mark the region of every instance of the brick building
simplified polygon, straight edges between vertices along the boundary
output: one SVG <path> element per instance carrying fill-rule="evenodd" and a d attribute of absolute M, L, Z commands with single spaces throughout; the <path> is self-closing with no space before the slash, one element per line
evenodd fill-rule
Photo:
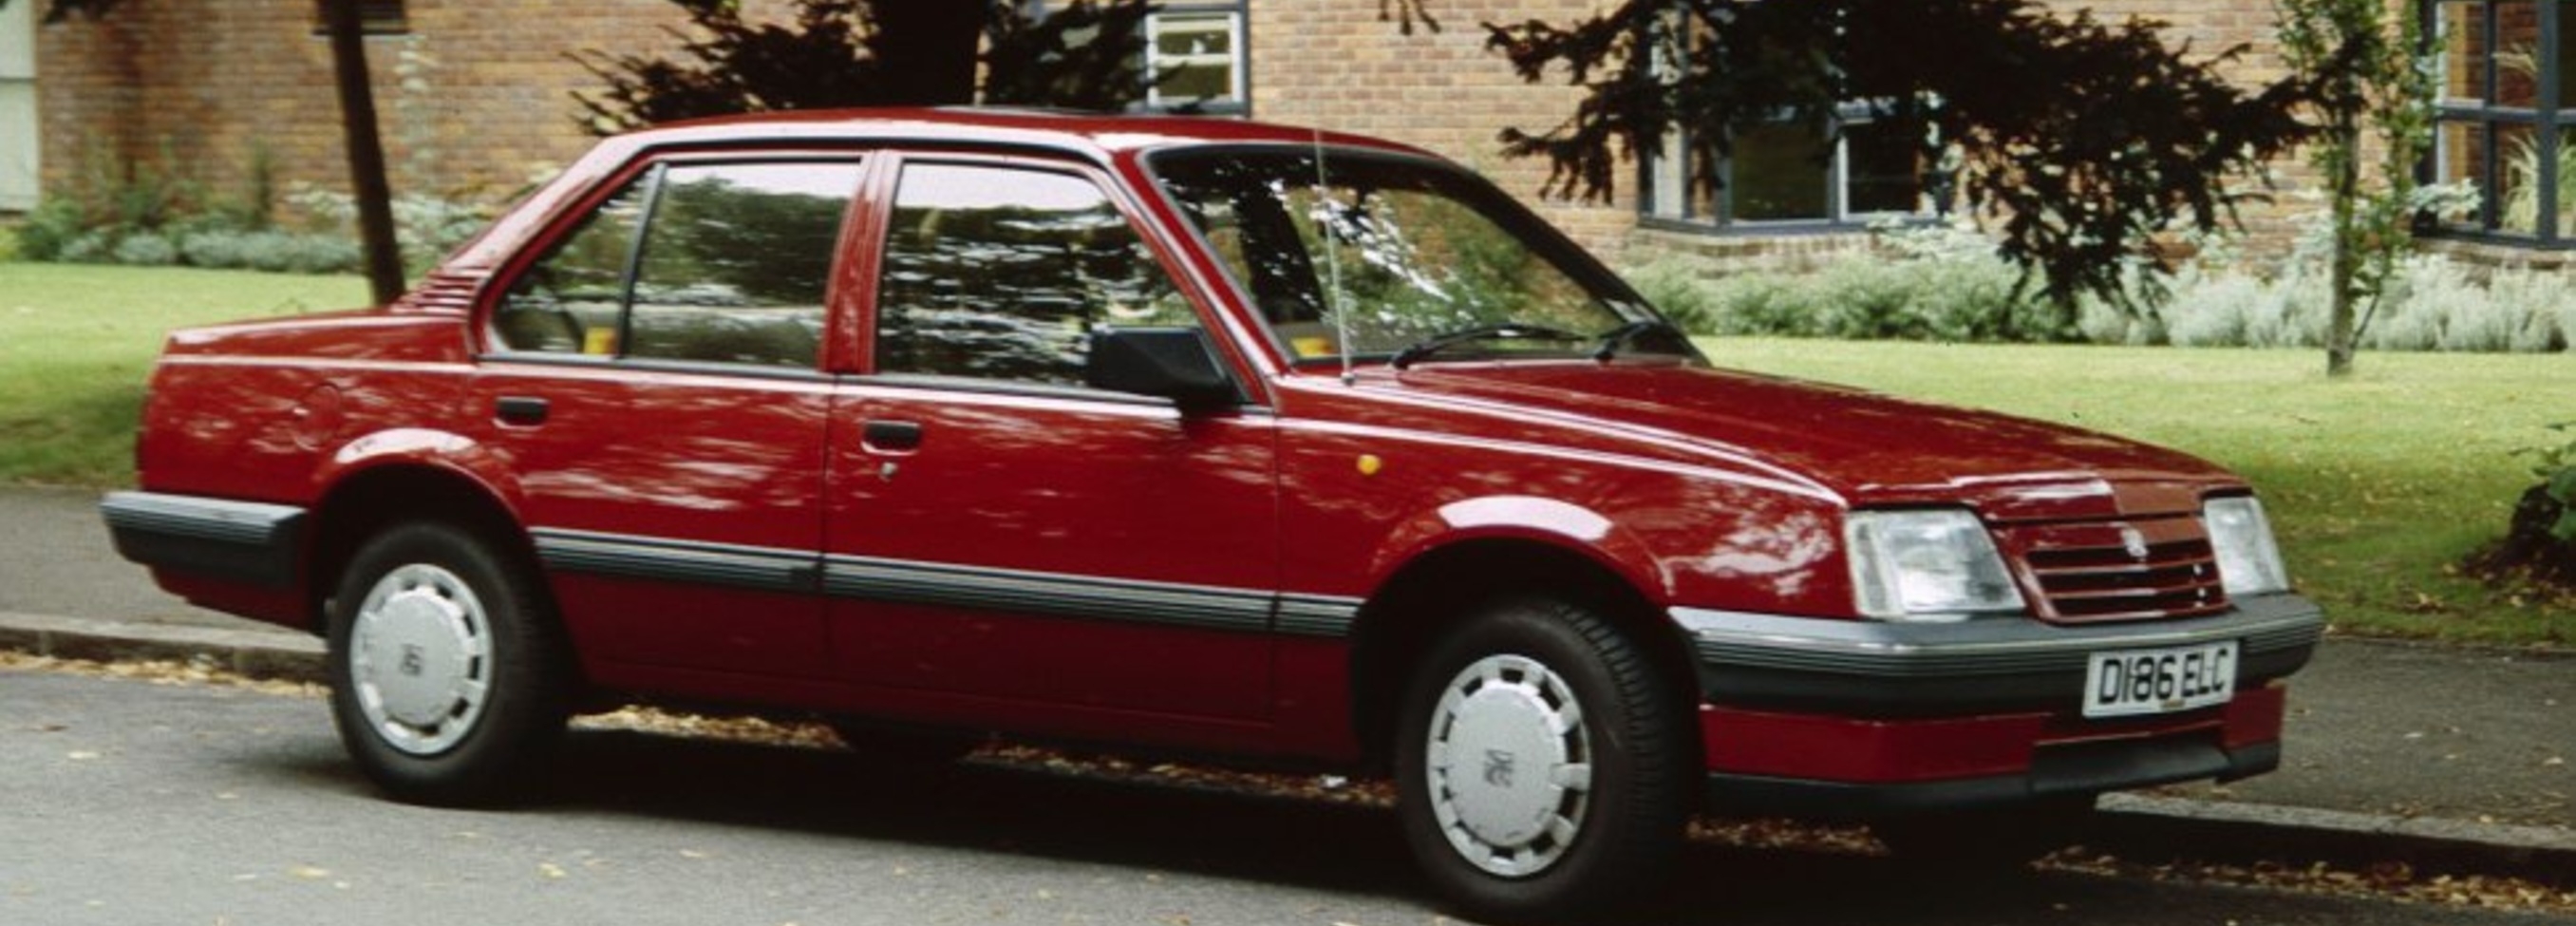
<path fill-rule="evenodd" d="M 341 186 L 343 165 L 327 43 L 317 32 L 313 0 L 155 0 L 127 5 L 103 21 L 33 27 L 33 84 L 14 76 L 24 46 L 0 28 L 0 179 L 27 143 L 22 125 L 40 124 L 43 185 L 56 190 L 105 165 L 160 162 L 216 191 L 243 188 L 263 161 L 280 185 Z M 1386 136 L 1442 152 L 1491 174 L 1508 190 L 1534 195 L 1545 165 L 1502 158 L 1494 137 L 1506 125 L 1543 130 L 1570 113 L 1579 93 L 1560 85 L 1525 85 L 1485 46 L 1480 21 L 1568 20 L 1596 9 L 1601 0 L 1434 0 L 1445 29 L 1404 35 L 1381 17 L 1381 0 L 1165 0 L 1151 31 L 1155 67 L 1178 70 L 1158 102 L 1199 99 L 1211 110 Z M 396 189 L 497 199 L 588 146 L 570 93 L 600 84 L 568 55 L 587 49 L 646 51 L 671 47 L 681 17 L 666 0 L 592 0 L 495 5 L 467 0 L 368 0 L 371 58 Z M 1813 129 L 1739 140 L 1724 202 L 1695 202 L 1678 191 L 1671 164 L 1646 166 L 1607 204 L 1539 203 L 1548 218 L 1613 260 L 1678 250 L 1752 261 L 1789 260 L 1861 246 L 1869 219 L 1928 208 L 1909 161 L 1873 155 L 1866 125 L 1853 125 L 1830 164 L 1811 159 Z M 2448 26 L 2452 87 L 2447 87 L 2440 175 L 2555 201 L 2561 84 L 2556 3 L 2536 0 L 2411 0 Z M 2172 39 L 2205 51 L 2247 45 L 2232 73 L 2250 82 L 2280 77 L 2272 0 L 2059 0 L 2091 7 L 2107 21 L 2137 15 L 2170 21 Z M 2568 224 L 2547 209 L 2467 217 L 2454 231 L 2481 240 L 2548 247 Z M 2305 168 L 2285 163 L 2279 201 L 2248 214 L 2257 236 L 2280 240 L 2290 214 L 2314 208 L 2293 195 Z M 2539 155 L 2537 172 L 2517 173 L 2509 154 L 2524 147 Z M 20 24 L 41 0 L 17 0 L 0 20 Z"/>

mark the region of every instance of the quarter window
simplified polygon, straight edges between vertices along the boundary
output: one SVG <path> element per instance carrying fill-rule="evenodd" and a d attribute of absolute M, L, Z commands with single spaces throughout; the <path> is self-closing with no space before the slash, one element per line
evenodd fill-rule
<path fill-rule="evenodd" d="M 888 230 L 877 297 L 876 370 L 882 373 L 937 375 L 1080 387 L 1091 329 L 1105 325 L 1196 326 L 1195 313 L 1171 284 L 1135 230 L 1096 184 L 1070 173 L 967 165 L 915 164 L 904 167 Z"/>
<path fill-rule="evenodd" d="M 857 181 L 858 165 L 846 161 L 675 166 L 656 169 L 610 199 L 558 247 L 515 281 L 495 317 L 495 332 L 511 350 L 809 368 L 816 364 L 826 316 L 827 291 L 839 230 Z"/>

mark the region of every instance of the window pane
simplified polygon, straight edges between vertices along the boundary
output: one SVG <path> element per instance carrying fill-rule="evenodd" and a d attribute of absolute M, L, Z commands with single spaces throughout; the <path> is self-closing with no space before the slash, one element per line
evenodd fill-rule
<path fill-rule="evenodd" d="M 2446 102 L 2456 105 L 2477 105 L 2486 99 L 2485 77 L 2488 61 L 2484 27 L 2487 4 L 2481 2 L 2440 3 L 2438 24 L 2444 53 L 2442 59 L 2444 69 L 2440 94 Z"/>
<path fill-rule="evenodd" d="M 2540 160 L 2536 134 L 2530 126 L 2504 124 L 2496 126 L 2496 141 L 2499 158 L 2494 187 L 2500 230 L 2526 234 L 2534 231 L 2539 208 L 2539 175 L 2544 166 Z"/>
<path fill-rule="evenodd" d="M 2540 55 L 2539 6 L 2530 2 L 2503 2 L 2495 5 L 2497 29 L 2493 102 L 2499 107 L 2529 108 L 2538 104 L 2540 81 L 2546 77 Z"/>
<path fill-rule="evenodd" d="M 1814 124 L 1781 124 L 1760 127 L 1740 134 L 1735 139 L 1729 180 L 1734 220 L 1745 221 L 1821 220 L 1829 218 L 1827 192 L 1829 176 L 1824 133 Z"/>
<path fill-rule="evenodd" d="M 877 310 L 876 367 L 879 372 L 949 375 L 1078 386 L 1082 384 L 1089 331 L 1104 323 L 1146 326 L 1196 325 L 1195 316 L 1125 218 L 1093 183 L 1075 176 L 1041 171 L 943 165 L 913 165 L 905 167 L 885 244 Z"/>
<path fill-rule="evenodd" d="M 2435 179 L 2438 183 L 2471 185 L 2483 192 L 2492 190 L 2492 185 L 2484 182 L 2481 177 L 2484 162 L 2485 140 L 2482 123 L 2455 121 L 2443 121 L 2437 124 L 2434 154 L 2436 169 Z M 2448 222 L 2474 224 L 2479 222 L 2477 209 L 2464 215 L 2444 217 Z"/>
<path fill-rule="evenodd" d="M 815 363 L 826 313 L 825 297 L 842 219 L 858 180 L 856 163 L 783 163 L 676 167 L 667 173 L 638 268 L 628 355 L 638 357 L 810 367 Z"/>
<path fill-rule="evenodd" d="M 627 261 L 650 178 L 635 181 L 609 199 L 538 262 L 514 280 L 495 315 L 492 325 L 502 341 L 510 350 L 614 355 Z"/>
<path fill-rule="evenodd" d="M 1853 214 L 1886 213 L 1911 213 L 1920 210 L 1921 196 L 1920 147 L 1915 139 L 1876 124 L 1865 123 L 1846 126 L 1844 135 L 1847 161 L 1846 212 Z"/>
<path fill-rule="evenodd" d="M 1150 18 L 1149 72 L 1160 77 L 1152 92 L 1153 102 L 1160 105 L 1213 101 L 1231 101 L 1237 97 L 1236 80 L 1239 69 L 1235 14 L 1230 12 L 1161 13 Z"/>

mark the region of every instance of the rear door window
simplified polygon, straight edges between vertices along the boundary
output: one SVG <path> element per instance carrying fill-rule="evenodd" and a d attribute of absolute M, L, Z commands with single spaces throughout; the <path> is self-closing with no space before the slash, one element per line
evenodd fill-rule
<path fill-rule="evenodd" d="M 812 368 L 817 363 L 838 236 L 860 173 L 856 161 L 684 164 L 656 167 L 610 198 L 555 249 L 515 280 L 494 319 L 495 334 L 510 350 L 690 362 Z"/>

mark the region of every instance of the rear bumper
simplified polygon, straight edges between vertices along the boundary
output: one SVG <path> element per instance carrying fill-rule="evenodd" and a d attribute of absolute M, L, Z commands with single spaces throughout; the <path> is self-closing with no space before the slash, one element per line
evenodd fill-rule
<path fill-rule="evenodd" d="M 2202 779 L 2233 780 L 2277 768 L 2287 691 L 2278 682 L 2308 662 L 2323 631 L 2323 617 L 2315 605 L 2294 595 L 2247 598 L 2228 614 L 2194 620 L 2091 627 L 2059 627 L 2022 619 L 1921 626 L 1676 609 L 1673 615 L 1698 649 L 1703 700 L 1699 715 L 1713 809 L 1843 819 L 1972 808 Z M 2121 719 L 2086 719 L 2080 714 L 2087 659 L 2094 652 L 2197 644 L 2232 639 L 2239 643 L 2238 687 L 2229 703 L 2186 712 Z"/>
<path fill-rule="evenodd" d="M 293 584 L 305 510 L 300 507 L 161 493 L 124 491 L 109 493 L 99 505 L 117 551 L 127 559 L 162 573 L 215 580 L 262 589 L 285 589 Z"/>

